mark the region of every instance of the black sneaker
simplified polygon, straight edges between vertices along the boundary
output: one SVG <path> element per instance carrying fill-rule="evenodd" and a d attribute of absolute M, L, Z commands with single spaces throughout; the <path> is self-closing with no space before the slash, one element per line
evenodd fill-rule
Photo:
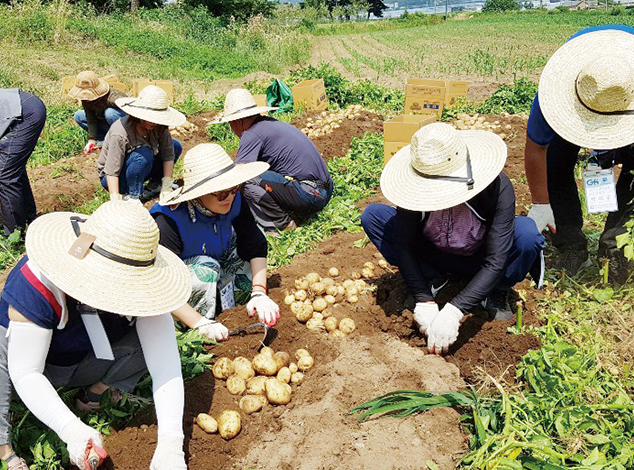
<path fill-rule="evenodd" d="M 142 194 L 141 193 L 140 199 L 144 201 L 148 201 L 155 198 L 160 194 L 161 190 L 161 182 L 149 182 L 145 187 Z"/>
<path fill-rule="evenodd" d="M 560 250 L 559 260 L 560 268 L 565 271 L 571 276 L 575 276 L 581 268 L 589 267 L 591 264 L 587 250 Z"/>
<path fill-rule="evenodd" d="M 503 321 L 512 319 L 514 315 L 509 304 L 508 299 L 509 289 L 503 288 L 495 288 L 482 303 L 482 306 L 487 310 L 490 320 Z"/>
<path fill-rule="evenodd" d="M 628 260 L 625 257 L 621 251 L 611 253 L 608 259 L 608 277 L 610 282 L 621 285 L 626 283 L 632 271 L 632 266 Z"/>

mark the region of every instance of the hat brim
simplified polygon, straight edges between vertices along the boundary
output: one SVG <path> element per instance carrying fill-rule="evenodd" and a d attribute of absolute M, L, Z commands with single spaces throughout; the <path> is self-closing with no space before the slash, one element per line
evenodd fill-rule
<path fill-rule="evenodd" d="M 191 283 L 187 267 L 176 255 L 166 248 L 159 245 L 155 263 L 147 267 L 133 267 L 107 258 L 90 249 L 83 259 L 79 259 L 69 254 L 69 249 L 77 239 L 70 220 L 71 216 L 89 217 L 84 215 L 67 212 L 59 212 L 44 215 L 36 219 L 28 228 L 25 241 L 27 255 L 39 268 L 45 276 L 66 294 L 90 306 L 104 311 L 122 315 L 135 316 L 151 316 L 172 312 L 186 303 L 191 293 Z"/>
<path fill-rule="evenodd" d="M 110 86 L 103 78 L 98 78 L 99 83 L 97 87 L 90 89 L 82 88 L 74 86 L 68 91 L 68 95 L 72 98 L 77 100 L 86 101 L 93 101 L 100 98 L 108 93 L 110 89 Z"/>
<path fill-rule="evenodd" d="M 173 127 L 180 126 L 186 122 L 186 118 L 184 114 L 169 106 L 164 110 L 156 110 L 132 106 L 138 98 L 130 97 L 116 99 L 115 103 L 121 110 L 134 117 L 157 124 Z"/>
<path fill-rule="evenodd" d="M 217 119 L 210 122 L 210 124 L 216 124 L 229 122 L 240 119 L 261 114 L 267 112 L 279 109 L 278 107 L 260 106 L 255 107 L 247 109 L 234 113 L 230 115 L 223 116 Z"/>
<path fill-rule="evenodd" d="M 634 142 L 634 115 L 604 115 L 595 113 L 588 109 L 579 101 L 576 90 L 576 79 L 582 69 L 589 63 L 608 54 L 612 57 L 629 63 L 634 69 L 634 35 L 618 30 L 602 30 L 584 34 L 570 40 L 560 47 L 548 61 L 540 77 L 538 98 L 541 110 L 547 122 L 556 133 L 564 139 L 579 146 L 597 149 L 610 149 L 623 147 Z M 634 109 L 634 102 L 629 105 L 628 109 Z"/>
<path fill-rule="evenodd" d="M 503 140 L 497 135 L 491 132 L 479 130 L 456 131 L 469 150 L 474 183 L 473 188 L 468 190 L 467 183 L 426 178 L 416 173 L 411 164 L 410 145 L 403 147 L 388 161 L 381 175 L 380 184 L 383 195 L 392 203 L 402 208 L 414 211 L 433 211 L 445 209 L 459 205 L 469 200 L 482 191 L 502 172 L 507 156 L 507 149 Z M 466 164 L 450 176 L 467 177 Z"/>
<path fill-rule="evenodd" d="M 160 201 L 160 205 L 172 205 L 198 198 L 207 194 L 232 188 L 258 176 L 269 169 L 269 164 L 265 162 L 258 162 L 241 163 L 235 164 L 233 168 L 225 173 L 209 180 L 191 190 L 187 186 L 183 186 L 168 194 L 165 199 Z"/>

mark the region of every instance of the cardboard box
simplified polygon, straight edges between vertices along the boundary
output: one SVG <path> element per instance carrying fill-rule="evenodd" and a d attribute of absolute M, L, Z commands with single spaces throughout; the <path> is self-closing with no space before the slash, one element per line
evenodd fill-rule
<path fill-rule="evenodd" d="M 258 95 L 253 95 L 254 98 L 257 106 L 268 106 L 266 94 L 256 94 Z"/>
<path fill-rule="evenodd" d="M 384 122 L 384 164 L 400 149 L 409 144 L 414 133 L 425 125 L 432 123 L 436 121 L 436 115 L 403 115 L 394 118 L 388 121 Z"/>
<path fill-rule="evenodd" d="M 407 96 L 407 88 L 411 85 L 415 87 L 410 89 L 420 90 L 426 87 L 440 87 L 445 88 L 445 93 L 444 106 L 449 106 L 454 104 L 460 96 L 461 97 L 466 96 L 469 82 L 465 81 L 451 80 L 417 79 L 407 79 L 406 94 Z"/>
<path fill-rule="evenodd" d="M 325 88 L 325 85 L 323 79 L 317 79 L 301 82 L 291 89 L 295 108 L 303 107 L 307 109 L 316 110 L 323 110 L 327 109 L 328 105 Z"/>
<path fill-rule="evenodd" d="M 133 81 L 132 95 L 137 96 L 142 89 L 150 85 L 154 85 L 159 87 L 166 91 L 168 95 L 170 102 L 174 102 L 174 86 L 172 80 L 155 80 L 137 79 Z"/>
<path fill-rule="evenodd" d="M 444 87 L 414 84 L 408 84 L 406 88 L 405 109 L 403 114 L 419 114 L 426 115 L 432 114 L 441 117 L 445 102 L 446 88 Z"/>
<path fill-rule="evenodd" d="M 126 93 L 126 86 L 122 83 L 121 83 L 116 75 L 110 75 L 102 77 L 111 87 Z M 66 76 L 62 78 L 62 84 L 61 88 L 62 96 L 67 96 L 68 92 L 75 84 L 76 76 Z"/>
<path fill-rule="evenodd" d="M 402 148 L 410 144 L 409 140 L 408 142 L 390 142 L 386 141 L 384 144 L 384 165 Z"/>

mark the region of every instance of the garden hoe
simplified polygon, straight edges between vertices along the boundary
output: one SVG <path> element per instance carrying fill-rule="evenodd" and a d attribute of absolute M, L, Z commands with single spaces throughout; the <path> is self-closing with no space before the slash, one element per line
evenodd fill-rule
<path fill-rule="evenodd" d="M 263 328 L 264 332 L 264 337 L 259 341 L 258 352 L 262 347 L 269 346 L 276 338 L 278 333 L 276 329 L 268 326 L 265 323 L 261 322 L 242 327 L 240 327 L 229 331 L 229 335 L 232 336 L 236 335 L 243 336 L 248 333 L 252 330 L 256 329 Z"/>

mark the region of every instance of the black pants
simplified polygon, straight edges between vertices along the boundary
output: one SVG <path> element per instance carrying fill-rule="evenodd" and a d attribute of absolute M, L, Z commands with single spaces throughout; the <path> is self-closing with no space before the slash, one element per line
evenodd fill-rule
<path fill-rule="evenodd" d="M 582 231 L 583 221 L 583 215 L 574 174 L 574 170 L 580 147 L 568 142 L 557 136 L 553 142 L 549 145 L 547 155 L 548 179 L 548 189 L 551 206 L 553 211 L 557 228 L 557 234 L 553 235 L 553 244 L 560 249 L 587 250 L 587 240 Z M 599 253 L 606 256 L 616 249 L 616 236 L 624 232 L 623 225 L 631 217 L 633 210 L 634 191 L 633 187 L 634 177 L 631 172 L 634 168 L 634 151 L 630 146 L 614 150 L 614 161 L 623 165 L 622 170 L 616 185 L 617 200 L 619 209 L 615 212 L 609 213 L 599 245 Z"/>
<path fill-rule="evenodd" d="M 16 229 L 23 231 L 28 223 L 36 218 L 36 207 L 26 169 L 27 161 L 35 147 L 46 120 L 46 109 L 40 98 L 20 90 L 22 116 L 13 123 L 0 141 L 0 205 L 4 235 L 8 236 Z"/>

